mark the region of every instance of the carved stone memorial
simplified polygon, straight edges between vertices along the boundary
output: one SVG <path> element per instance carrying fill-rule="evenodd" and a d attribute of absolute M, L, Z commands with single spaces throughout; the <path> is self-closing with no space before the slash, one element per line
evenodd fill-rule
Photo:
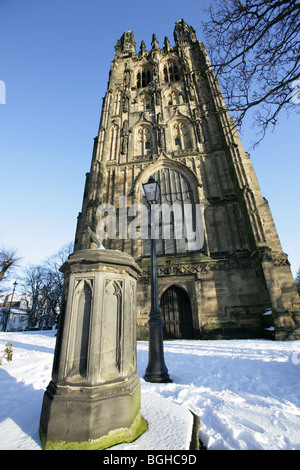
<path fill-rule="evenodd" d="M 147 424 L 141 416 L 141 401 L 140 384 L 136 372 L 136 280 L 141 270 L 130 255 L 113 250 L 90 249 L 78 251 L 72 254 L 60 269 L 65 275 L 65 288 L 61 316 L 53 364 L 52 379 L 45 391 L 40 422 L 40 434 L 44 449 L 103 449 L 121 442 L 131 442 L 146 430 Z"/>

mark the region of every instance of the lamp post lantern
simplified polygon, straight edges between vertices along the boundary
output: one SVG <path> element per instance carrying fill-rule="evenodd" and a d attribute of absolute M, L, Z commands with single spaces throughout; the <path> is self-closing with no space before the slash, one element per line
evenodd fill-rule
<path fill-rule="evenodd" d="M 163 338 L 163 323 L 158 303 L 157 263 L 156 248 L 156 239 L 151 237 L 151 307 L 148 324 L 149 330 L 149 343 L 148 364 L 145 372 L 144 379 L 149 382 L 162 383 L 172 382 L 169 376 L 167 367 L 166 367 L 164 359 Z M 147 183 L 142 185 L 142 191 L 150 207 L 150 228 L 151 226 L 151 219 L 152 205 L 158 203 L 160 195 L 160 191 L 159 184 L 155 181 L 153 177 L 150 177 Z"/>

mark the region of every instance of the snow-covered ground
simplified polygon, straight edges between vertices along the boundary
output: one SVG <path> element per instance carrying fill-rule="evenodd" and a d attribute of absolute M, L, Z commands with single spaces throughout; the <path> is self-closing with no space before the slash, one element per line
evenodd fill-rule
<path fill-rule="evenodd" d="M 200 438 L 208 450 L 223 450 L 230 449 L 241 450 L 300 449 L 300 341 L 292 342 L 275 342 L 264 340 L 235 340 L 201 341 L 165 341 L 165 361 L 173 382 L 169 384 L 154 384 L 145 382 L 142 378 L 148 361 L 148 342 L 138 342 L 138 374 L 140 378 L 142 390 L 142 410 L 153 394 L 153 401 L 159 395 L 172 408 L 172 404 L 181 405 L 182 411 L 190 409 L 201 418 Z M 41 449 L 38 433 L 39 419 L 44 391 L 50 380 L 55 342 L 54 332 L 33 332 L 29 333 L 0 333 L 0 350 L 3 350 L 6 340 L 13 343 L 13 361 L 8 363 L 4 360 L 0 370 L 0 449 Z M 170 418 L 170 426 L 174 425 L 174 421 Z"/>

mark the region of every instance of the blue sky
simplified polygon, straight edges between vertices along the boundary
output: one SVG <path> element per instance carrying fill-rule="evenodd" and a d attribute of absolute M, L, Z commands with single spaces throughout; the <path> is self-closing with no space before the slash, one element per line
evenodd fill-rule
<path fill-rule="evenodd" d="M 0 104 L 0 167 L 1 189 L 0 218 L 0 246 L 17 248 L 25 263 L 38 263 L 74 238 L 78 213 L 81 209 L 85 175 L 89 171 L 94 138 L 97 134 L 103 97 L 106 91 L 109 71 L 116 43 L 126 29 L 132 29 L 139 47 L 143 39 L 149 51 L 153 32 L 162 46 L 166 34 L 173 45 L 173 32 L 175 23 L 180 17 L 194 27 L 199 40 L 204 40 L 201 29 L 202 7 L 207 7 L 211 1 L 191 0 L 153 1 L 145 3 L 139 1 L 65 0 L 0 0 L 0 79 L 6 84 L 6 104 Z M 288 120 L 284 114 L 274 133 L 269 132 L 259 148 L 250 152 L 262 191 L 269 203 L 284 251 L 288 253 L 294 275 L 300 266 L 299 243 L 300 224 L 298 215 L 299 193 L 299 115 L 292 113 Z M 256 133 L 246 124 L 241 137 L 245 150 L 249 150 Z"/>

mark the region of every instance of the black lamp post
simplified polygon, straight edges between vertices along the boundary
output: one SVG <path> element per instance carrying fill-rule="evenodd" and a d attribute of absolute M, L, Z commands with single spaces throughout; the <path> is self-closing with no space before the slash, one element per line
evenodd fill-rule
<path fill-rule="evenodd" d="M 13 290 L 10 302 L 9 309 L 6 316 L 6 319 L 3 325 L 3 331 L 6 331 L 9 320 L 9 318 L 11 310 L 13 299 L 16 287 L 18 283 L 16 280 L 13 284 Z"/>
<path fill-rule="evenodd" d="M 168 374 L 168 370 L 164 361 L 163 338 L 163 323 L 158 303 L 157 263 L 156 250 L 156 239 L 151 238 L 151 310 L 149 316 L 148 327 L 149 325 L 149 352 L 148 365 L 145 372 L 144 379 L 149 382 L 160 383 L 172 382 Z M 150 228 L 151 226 L 151 211 L 152 205 L 158 203 L 160 195 L 160 189 L 158 184 L 153 177 L 150 177 L 148 182 L 142 185 L 142 192 L 150 206 Z"/>

